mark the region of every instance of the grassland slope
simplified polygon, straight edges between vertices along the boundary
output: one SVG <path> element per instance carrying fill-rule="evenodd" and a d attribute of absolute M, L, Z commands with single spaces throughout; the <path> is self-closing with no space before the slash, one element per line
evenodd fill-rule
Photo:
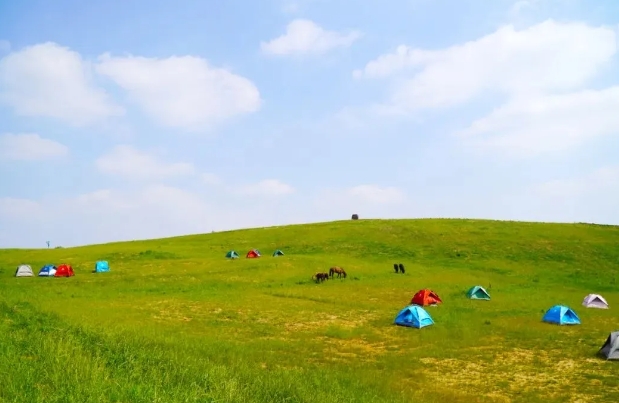
<path fill-rule="evenodd" d="M 275 402 L 390 402 L 407 401 L 428 402 L 582 402 L 619 401 L 616 367 L 594 356 L 610 331 L 618 329 L 619 227 L 578 224 L 550 224 L 472 220 L 359 220 L 255 229 L 161 239 L 48 250 L 0 250 L 0 342 L 0 402 Z M 428 287 L 438 292 L 445 304 L 428 310 L 437 324 L 421 330 L 392 326 L 394 317 L 418 289 Z M 37 270 L 46 263 L 71 263 L 77 275 L 71 278 L 14 278 L 15 267 L 25 262 Z M 560 327 L 540 322 L 548 307 L 560 303 L 573 307 L 582 319 L 582 326 Z M 316 284 L 310 278 L 315 271 L 326 271 L 332 265 L 343 266 L 349 278 Z M 579 306 L 584 296 L 592 292 L 604 294 L 612 309 L 594 310 Z M 472 285 L 482 285 L 491 292 L 492 301 L 470 301 L 464 294 Z M 112 272 L 91 274 L 96 260 L 109 260 Z M 258 259 L 244 259 L 246 251 L 257 247 L 264 255 Z M 395 275 L 392 264 L 403 262 L 408 272 Z M 233 262 L 223 257 L 232 248 L 242 256 Z M 286 256 L 271 257 L 273 250 L 282 249 Z"/>

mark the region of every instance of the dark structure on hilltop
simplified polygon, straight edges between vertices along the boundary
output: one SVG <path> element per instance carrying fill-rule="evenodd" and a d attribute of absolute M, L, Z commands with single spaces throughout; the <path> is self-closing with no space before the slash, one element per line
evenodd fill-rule
<path fill-rule="evenodd" d="M 359 219 L 358 214 L 353 214 L 351 219 L 353 220 L 357 220 Z"/>

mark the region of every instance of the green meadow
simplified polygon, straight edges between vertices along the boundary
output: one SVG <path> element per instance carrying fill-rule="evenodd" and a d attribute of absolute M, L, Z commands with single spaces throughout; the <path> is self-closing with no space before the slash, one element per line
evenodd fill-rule
<path fill-rule="evenodd" d="M 619 227 L 581 224 L 551 224 L 471 220 L 361 220 L 243 230 L 172 238 L 55 249 L 0 250 L 0 402 L 324 402 L 619 402 L 619 363 L 603 360 L 596 355 L 609 333 L 619 328 Z M 436 324 L 422 329 L 394 326 L 394 317 L 422 287 L 436 291 L 445 303 L 427 309 Z M 76 275 L 70 278 L 13 277 L 20 263 L 30 264 L 36 273 L 45 263 L 71 263 Z M 583 323 L 578 326 L 558 326 L 541 322 L 546 309 L 561 303 L 574 309 Z M 316 284 L 310 276 L 337 264 L 345 269 L 349 277 Z M 599 293 L 607 299 L 611 309 L 586 309 L 580 304 L 588 293 Z M 487 288 L 492 298 L 489 302 L 466 299 L 466 292 L 473 284 Z M 96 260 L 109 260 L 110 273 L 92 274 Z M 255 247 L 264 255 L 257 259 L 245 259 L 245 253 Z M 236 260 L 224 259 L 227 251 L 234 248 L 242 257 Z M 406 274 L 395 274 L 392 263 L 404 263 Z M 275 249 L 282 249 L 286 256 L 271 257 Z"/>

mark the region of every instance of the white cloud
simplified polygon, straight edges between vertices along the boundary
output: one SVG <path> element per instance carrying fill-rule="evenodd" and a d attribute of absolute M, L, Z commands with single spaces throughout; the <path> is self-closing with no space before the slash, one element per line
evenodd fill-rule
<path fill-rule="evenodd" d="M 10 219 L 25 220 L 35 219 L 40 217 L 43 209 L 40 203 L 31 200 L 20 198 L 5 197 L 0 199 L 0 216 Z"/>
<path fill-rule="evenodd" d="M 113 149 L 110 153 L 102 156 L 95 161 L 96 166 L 101 172 L 136 179 L 159 179 L 176 176 L 189 175 L 194 174 L 195 170 L 192 164 L 178 162 L 174 163 L 161 161 L 157 155 L 149 154 L 135 149 L 127 145 L 119 145 Z"/>
<path fill-rule="evenodd" d="M 407 200 L 405 193 L 400 189 L 396 187 L 366 184 L 345 188 L 331 188 L 318 192 L 317 196 L 313 201 L 312 212 L 319 216 L 323 216 L 330 220 L 337 219 L 347 219 L 353 214 L 358 214 L 362 218 L 385 218 L 410 217 L 411 204 L 405 203 Z M 415 211 L 419 213 L 418 207 Z"/>
<path fill-rule="evenodd" d="M 545 152 L 562 151 L 575 147 L 591 139 L 606 135 L 619 135 L 619 85 L 599 91 L 588 90 L 559 95 L 547 95 L 530 98 L 515 99 L 495 110 L 487 116 L 473 122 L 471 126 L 459 133 L 472 144 L 485 148 L 504 150 L 516 156 L 531 156 Z"/>
<path fill-rule="evenodd" d="M 387 204 L 400 203 L 404 201 L 405 197 L 402 191 L 395 187 L 382 187 L 374 185 L 359 185 L 346 190 L 346 195 L 356 198 L 363 202 L 367 202 L 377 204 Z"/>
<path fill-rule="evenodd" d="M 589 173 L 572 178 L 549 181 L 532 187 L 533 192 L 538 196 L 546 199 L 561 200 L 571 200 L 585 196 L 591 196 L 595 194 L 595 198 L 600 197 L 596 193 L 601 191 L 607 194 L 602 198 L 614 197 L 619 200 L 619 166 L 610 166 L 601 168 Z M 613 195 L 608 194 L 608 190 L 612 191 Z"/>
<path fill-rule="evenodd" d="M 619 166 L 609 166 L 576 176 L 554 180 L 531 186 L 522 192 L 527 195 L 511 201 L 515 211 L 521 211 L 520 215 L 528 215 L 530 219 L 541 221 L 601 223 L 619 225 L 619 218 L 616 207 L 619 203 Z"/>
<path fill-rule="evenodd" d="M 254 184 L 242 186 L 235 192 L 245 195 L 254 196 L 281 196 L 290 194 L 294 192 L 294 188 L 287 184 L 275 179 L 267 179 Z"/>
<path fill-rule="evenodd" d="M 220 177 L 212 173 L 203 173 L 202 176 L 202 180 L 205 184 L 210 185 L 218 185 L 222 183 L 222 181 Z"/>
<path fill-rule="evenodd" d="M 115 57 L 105 54 L 100 57 L 96 69 L 98 73 L 108 77 L 127 92 L 132 100 L 140 106 L 146 114 L 163 125 L 191 130 L 199 130 L 235 116 L 255 112 L 261 107 L 261 100 L 259 92 L 255 85 L 248 79 L 224 69 L 211 66 L 207 60 L 195 56 L 172 57 L 161 59 L 132 56 L 122 57 Z"/>
<path fill-rule="evenodd" d="M 520 31 L 509 25 L 479 39 L 442 50 L 421 50 L 400 46 L 394 54 L 385 55 L 367 64 L 363 72 L 357 72 L 356 76 L 373 77 L 383 77 L 407 70 L 417 70 L 412 78 L 404 81 L 393 94 L 392 103 L 400 108 L 413 109 L 429 107 L 443 107 L 461 104 L 489 91 L 510 95 L 535 94 L 540 92 L 578 89 L 597 74 L 604 65 L 610 61 L 617 51 L 616 31 L 607 27 L 591 27 L 582 23 L 560 23 L 549 20 Z"/>
<path fill-rule="evenodd" d="M 95 86 L 91 77 L 91 69 L 89 64 L 83 60 L 79 54 L 67 48 L 51 42 L 47 42 L 15 51 L 0 60 L 0 102 L 11 106 L 17 115 L 32 117 L 48 117 L 57 119 L 76 126 L 81 126 L 93 123 L 107 117 L 122 115 L 124 110 L 112 103 L 105 91 Z"/>
<path fill-rule="evenodd" d="M 49 139 L 42 138 L 37 134 L 15 134 L 7 133 L 0 136 L 0 157 L 12 160 L 23 160 L 27 161 L 42 160 L 61 157 L 65 156 L 69 154 L 69 149 L 65 145 Z"/>
<path fill-rule="evenodd" d="M 191 192 L 180 188 L 158 184 L 150 184 L 144 187 L 134 187 L 129 190 L 103 189 L 75 196 L 62 196 L 58 198 L 45 198 L 39 201 L 16 199 L 0 199 L 0 228 L 11 228 L 5 234 L 0 232 L 0 246 L 37 246 L 49 239 L 53 245 L 70 246 L 113 241 L 164 237 L 197 233 L 291 223 L 307 222 L 307 217 L 299 214 L 301 208 L 291 200 L 288 209 L 277 206 L 270 200 L 257 200 L 237 206 L 235 198 L 227 199 L 226 195 L 212 192 Z M 71 231 L 57 231 L 61 228 L 71 228 Z"/>
<path fill-rule="evenodd" d="M 386 187 L 375 185 L 365 184 L 343 189 L 327 189 L 319 198 L 319 204 L 332 205 L 346 205 L 352 207 L 356 206 L 379 205 L 394 205 L 403 203 L 406 199 L 404 192 L 400 189 L 396 187 Z"/>
<path fill-rule="evenodd" d="M 307 54 L 320 54 L 339 47 L 348 47 L 361 37 L 361 33 L 357 31 L 353 31 L 346 33 L 341 33 L 324 29 L 312 21 L 304 19 L 296 19 L 287 24 L 286 33 L 267 42 L 261 42 L 261 47 L 262 51 L 268 54 L 278 55 Z"/>
<path fill-rule="evenodd" d="M 600 73 L 610 67 L 610 63 L 617 52 L 617 29 L 603 26 L 595 27 L 580 22 L 564 23 L 548 20 L 519 31 L 511 25 L 501 27 L 495 32 L 475 40 L 440 50 L 413 49 L 403 45 L 398 47 L 394 53 L 384 55 L 368 63 L 364 69 L 353 72 L 356 78 L 394 78 L 395 82 L 389 101 L 366 109 L 373 116 L 409 115 L 427 108 L 446 108 L 465 104 L 484 95 L 502 95 L 506 99 L 504 104 L 485 117 L 476 120 L 467 128 L 458 132 L 466 142 L 480 149 L 506 152 L 514 156 L 531 156 L 545 152 L 565 151 L 598 136 L 618 133 L 619 119 L 615 111 L 619 104 L 618 91 L 615 87 L 597 91 L 583 89 Z"/>
<path fill-rule="evenodd" d="M 224 213 L 220 210 L 215 210 L 197 195 L 178 188 L 159 184 L 155 184 L 128 191 L 104 189 L 66 199 L 54 205 L 60 206 L 55 208 L 50 203 L 48 226 L 60 220 L 77 223 L 78 231 L 93 233 L 86 242 L 103 242 L 112 239 L 123 240 L 140 239 L 208 232 L 213 224 L 213 217 Z M 74 242 L 84 243 L 84 241 L 73 238 Z M 56 240 L 63 242 L 71 242 L 67 240 Z"/>

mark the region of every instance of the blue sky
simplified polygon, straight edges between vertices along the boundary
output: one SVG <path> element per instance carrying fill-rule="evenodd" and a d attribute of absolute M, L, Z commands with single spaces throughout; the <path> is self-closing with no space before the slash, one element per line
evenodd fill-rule
<path fill-rule="evenodd" d="M 0 3 L 0 247 L 41 247 L 47 242 L 64 246 L 225 230 L 239 228 L 344 219 L 357 212 L 362 218 L 456 217 L 619 224 L 619 64 L 619 4 L 609 1 L 525 0 L 378 0 L 156 1 L 25 1 Z"/>

